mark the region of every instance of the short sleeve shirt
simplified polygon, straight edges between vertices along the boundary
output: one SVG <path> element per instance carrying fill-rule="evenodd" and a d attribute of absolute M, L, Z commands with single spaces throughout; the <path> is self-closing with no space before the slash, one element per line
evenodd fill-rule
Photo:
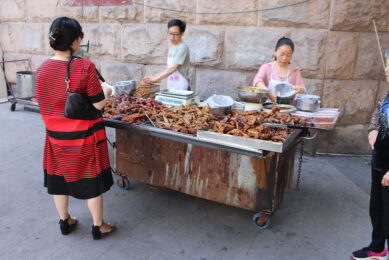
<path fill-rule="evenodd" d="M 178 71 L 189 81 L 189 76 L 190 56 L 189 47 L 183 42 L 180 43 L 180 44 L 174 47 L 169 47 L 168 59 L 171 59 L 172 63 L 179 65 L 178 67 Z"/>

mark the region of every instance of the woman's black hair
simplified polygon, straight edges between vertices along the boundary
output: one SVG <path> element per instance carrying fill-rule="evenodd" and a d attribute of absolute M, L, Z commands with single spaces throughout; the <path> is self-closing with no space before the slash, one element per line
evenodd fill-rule
<path fill-rule="evenodd" d="M 290 46 L 292 50 L 293 53 L 294 51 L 294 44 L 292 40 L 289 38 L 284 37 L 280 38 L 277 42 L 275 49 L 277 51 L 281 46 L 286 45 Z"/>
<path fill-rule="evenodd" d="M 181 33 L 185 32 L 186 27 L 186 23 L 185 22 L 178 19 L 172 19 L 174 20 L 170 20 L 167 25 L 168 29 L 173 26 L 178 26 L 180 30 Z"/>
<path fill-rule="evenodd" d="M 83 33 L 82 28 L 78 21 L 72 18 L 64 17 L 59 17 L 54 20 L 50 27 L 49 38 L 50 45 L 54 50 L 65 51 L 70 49 L 72 55 L 73 51 L 71 48 L 72 43 L 79 37 L 83 38 Z"/>

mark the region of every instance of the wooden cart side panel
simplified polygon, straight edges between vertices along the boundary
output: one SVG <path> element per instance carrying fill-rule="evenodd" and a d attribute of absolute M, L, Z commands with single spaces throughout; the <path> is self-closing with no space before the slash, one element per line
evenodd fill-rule
<path fill-rule="evenodd" d="M 277 153 L 271 152 L 264 159 L 258 158 L 251 158 L 252 163 L 255 170 L 257 182 L 257 187 L 256 210 L 265 210 L 273 213 L 273 197 L 272 186 L 274 182 L 274 174 L 276 166 Z"/>
<path fill-rule="evenodd" d="M 289 179 L 293 177 L 293 172 L 294 160 L 297 149 L 297 147 L 295 147 L 285 153 L 281 154 L 277 154 L 277 169 L 275 175 L 276 181 L 274 187 L 275 187 L 274 194 L 274 206 L 273 204 L 274 210 L 278 209 L 282 202 L 285 192 L 288 190 L 289 184 L 293 181 Z"/>
<path fill-rule="evenodd" d="M 180 191 L 187 194 L 250 210 L 256 210 L 257 186 L 257 178 L 253 164 L 249 157 L 173 141 L 161 138 L 149 136 L 144 134 L 137 134 L 122 130 L 117 130 L 116 137 L 116 171 L 131 178 L 147 183 Z"/>

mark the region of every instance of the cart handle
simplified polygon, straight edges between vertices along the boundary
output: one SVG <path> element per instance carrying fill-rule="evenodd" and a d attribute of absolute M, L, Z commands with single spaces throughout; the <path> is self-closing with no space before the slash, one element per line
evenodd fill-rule
<path fill-rule="evenodd" d="M 313 135 L 311 136 L 299 137 L 299 139 L 306 140 L 311 140 L 315 139 L 318 133 L 318 131 L 315 131 Z M 309 131 L 308 132 L 309 134 Z"/>

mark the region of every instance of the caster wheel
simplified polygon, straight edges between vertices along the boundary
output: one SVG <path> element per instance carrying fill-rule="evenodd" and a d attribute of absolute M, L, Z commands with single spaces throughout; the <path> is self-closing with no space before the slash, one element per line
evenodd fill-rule
<path fill-rule="evenodd" d="M 124 190 L 128 190 L 129 188 L 129 180 L 126 178 L 121 177 L 117 180 L 117 184 L 120 189 Z"/>
<path fill-rule="evenodd" d="M 253 223 L 257 228 L 261 229 L 265 229 L 269 227 L 270 223 L 270 218 L 269 220 L 270 215 L 265 214 L 261 213 L 255 213 L 253 217 Z"/>
<path fill-rule="evenodd" d="M 13 111 L 11 112 L 15 111 L 16 107 L 16 103 L 12 103 L 10 109 L 10 111 Z"/>

